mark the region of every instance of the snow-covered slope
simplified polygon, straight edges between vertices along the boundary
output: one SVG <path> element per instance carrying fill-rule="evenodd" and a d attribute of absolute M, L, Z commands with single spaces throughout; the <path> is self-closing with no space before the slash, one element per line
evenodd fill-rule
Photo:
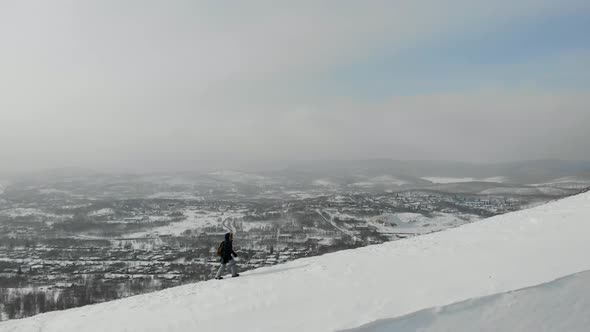
<path fill-rule="evenodd" d="M 0 331 L 202 331 L 335 331 L 359 327 L 378 320 L 398 317 L 429 308 L 442 306 L 470 299 L 524 288 L 590 269 L 590 240 L 590 192 L 526 210 L 500 216 L 441 232 L 394 242 L 305 259 L 249 272 L 236 279 L 203 282 L 102 304 L 41 315 L 28 319 L 0 323 Z M 562 305 L 574 305 L 563 300 Z M 472 324 L 473 330 L 482 330 Z"/>
<path fill-rule="evenodd" d="M 430 308 L 397 318 L 381 320 L 367 325 L 344 331 L 351 332 L 419 331 L 440 332 L 446 331 L 461 332 L 470 332 L 476 330 L 480 332 L 517 331 L 553 332 L 557 331 L 578 332 L 587 332 L 590 327 L 590 271 L 586 271 L 540 285 L 515 291 L 473 299 L 441 307 Z"/>

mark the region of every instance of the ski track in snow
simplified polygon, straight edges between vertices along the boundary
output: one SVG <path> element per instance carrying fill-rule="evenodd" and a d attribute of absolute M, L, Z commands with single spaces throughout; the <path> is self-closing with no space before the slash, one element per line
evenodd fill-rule
<path fill-rule="evenodd" d="M 0 331 L 13 332 L 43 331 L 51 332 L 98 331 L 273 331 L 336 331 L 360 327 L 378 320 L 399 317 L 429 308 L 440 307 L 474 298 L 502 293 L 544 283 L 578 272 L 589 270 L 590 192 L 529 209 L 503 215 L 440 232 L 388 243 L 298 260 L 275 266 L 250 271 L 235 279 L 214 280 L 176 287 L 162 291 L 65 311 L 48 313 L 25 319 L 0 323 Z M 479 330 L 474 322 L 473 330 Z"/>

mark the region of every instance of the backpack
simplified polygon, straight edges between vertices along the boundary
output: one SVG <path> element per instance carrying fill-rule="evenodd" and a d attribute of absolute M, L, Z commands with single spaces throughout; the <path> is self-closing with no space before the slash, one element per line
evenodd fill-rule
<path fill-rule="evenodd" d="M 223 252 L 224 245 L 224 241 L 222 241 L 219 245 L 217 249 L 217 256 L 222 256 Z"/>

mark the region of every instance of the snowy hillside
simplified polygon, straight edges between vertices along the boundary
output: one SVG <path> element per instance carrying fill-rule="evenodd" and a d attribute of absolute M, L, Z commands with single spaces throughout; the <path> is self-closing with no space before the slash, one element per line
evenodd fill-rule
<path fill-rule="evenodd" d="M 566 325 L 560 325 L 570 331 L 584 325 L 590 315 L 588 300 L 579 300 L 580 288 L 587 285 L 587 273 L 556 282 L 558 286 L 544 286 L 467 302 L 459 302 L 534 286 L 590 269 L 588 234 L 590 230 L 590 192 L 579 195 L 526 210 L 499 216 L 445 231 L 399 241 L 305 259 L 245 273 L 237 279 L 213 280 L 97 305 L 40 315 L 27 319 L 0 323 L 0 331 L 220 331 L 336 331 L 350 329 L 361 331 L 389 331 L 388 326 L 379 323 L 396 324 L 408 319 L 436 330 L 494 330 L 495 319 L 510 317 L 516 325 L 503 321 L 507 330 L 536 331 L 534 321 L 551 309 L 551 319 Z M 536 312 L 523 310 L 543 303 Z M 514 309 L 514 314 L 501 307 L 511 304 Z M 437 325 L 432 321 L 422 322 L 420 316 L 444 325 Z"/>
<path fill-rule="evenodd" d="M 408 331 L 427 331 L 432 332 L 457 331 L 528 331 L 543 332 L 566 331 L 570 332 L 579 331 L 588 331 L 590 324 L 590 271 L 586 271 L 540 285 L 509 292 L 469 300 L 441 307 L 430 308 L 397 318 L 382 320 L 345 331 L 349 332 Z"/>

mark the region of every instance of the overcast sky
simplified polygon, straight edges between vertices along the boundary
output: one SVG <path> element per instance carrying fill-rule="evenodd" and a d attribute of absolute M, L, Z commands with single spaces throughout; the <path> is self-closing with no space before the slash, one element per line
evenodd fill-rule
<path fill-rule="evenodd" d="M 547 158 L 590 160 L 590 2 L 586 0 L 524 0 L 302 1 L 238 1 L 56 0 L 48 1 L 0 0 L 0 170 L 21 170 L 78 166 L 99 169 L 156 170 L 189 170 L 211 165 L 229 168 L 252 162 L 382 158 L 452 160 L 483 162 Z"/>

